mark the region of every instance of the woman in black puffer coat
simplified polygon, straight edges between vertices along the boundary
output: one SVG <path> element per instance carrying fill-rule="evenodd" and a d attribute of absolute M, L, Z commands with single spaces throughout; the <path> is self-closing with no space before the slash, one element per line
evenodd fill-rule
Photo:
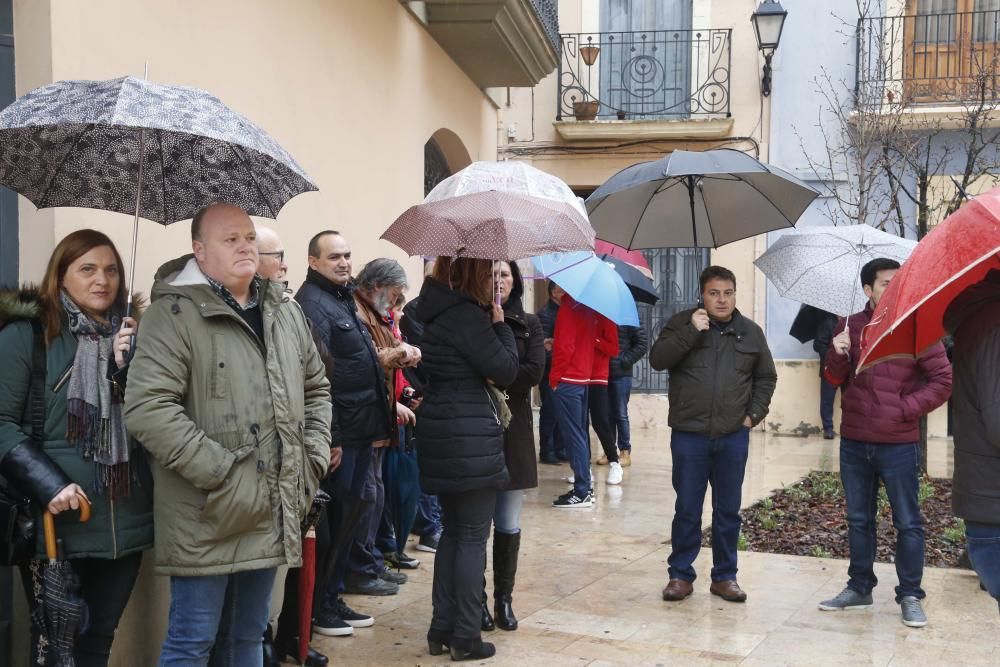
<path fill-rule="evenodd" d="M 499 306 L 491 307 L 492 261 L 440 257 L 421 291 L 418 317 L 425 325 L 422 347 L 423 365 L 428 381 L 415 432 L 422 491 L 438 495 L 442 508 L 443 531 L 435 558 L 433 590 L 433 617 L 427 640 L 431 654 L 436 655 L 449 645 L 453 659 L 476 659 L 493 656 L 494 646 L 481 642 L 481 598 L 486 546 L 499 488 L 505 488 L 510 479 L 504 461 L 504 429 L 501 423 L 502 410 L 489 384 L 508 386 L 517 378 L 518 360 L 514 335 Z"/>

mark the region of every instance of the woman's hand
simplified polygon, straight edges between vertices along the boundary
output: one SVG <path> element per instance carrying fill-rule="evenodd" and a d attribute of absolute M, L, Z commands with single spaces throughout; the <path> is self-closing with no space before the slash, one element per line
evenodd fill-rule
<path fill-rule="evenodd" d="M 130 360 L 128 357 L 131 346 L 132 337 L 137 333 L 137 323 L 135 319 L 131 317 L 124 317 L 122 325 L 115 337 L 113 345 L 115 362 L 119 369 L 125 368 L 128 364 Z"/>
<path fill-rule="evenodd" d="M 416 417 L 413 411 L 399 403 L 396 404 L 397 412 L 397 422 L 401 425 L 416 425 Z"/>
<path fill-rule="evenodd" d="M 502 323 L 504 320 L 504 312 L 502 307 L 494 302 L 492 305 L 492 311 L 491 316 L 493 324 Z"/>
<path fill-rule="evenodd" d="M 89 498 L 78 484 L 72 483 L 62 489 L 48 504 L 47 509 L 52 515 L 56 515 L 64 511 L 80 509 L 80 499 L 81 497 L 89 502 Z"/>

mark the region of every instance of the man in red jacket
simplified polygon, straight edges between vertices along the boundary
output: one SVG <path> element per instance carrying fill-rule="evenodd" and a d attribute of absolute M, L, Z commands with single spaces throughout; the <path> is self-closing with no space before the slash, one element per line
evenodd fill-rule
<path fill-rule="evenodd" d="M 886 489 L 897 534 L 895 561 L 899 585 L 895 588 L 896 602 L 900 605 L 904 625 L 920 628 L 928 623 L 920 601 L 926 596 L 921 587 L 924 558 L 924 529 L 918 500 L 919 480 L 919 419 L 947 401 L 952 387 L 952 371 L 943 346 L 939 342 L 918 359 L 892 359 L 856 374 L 855 365 L 860 356 L 861 330 L 870 322 L 874 309 L 900 265 L 892 260 L 880 258 L 867 263 L 861 270 L 861 282 L 869 302 L 865 310 L 838 324 L 825 361 L 824 376 L 827 381 L 842 388 L 842 410 L 840 466 L 846 501 L 850 552 L 849 581 L 842 593 L 818 605 L 823 611 L 870 608 L 873 604 L 872 591 L 878 581 L 873 570 L 878 524 L 876 513 L 880 479 Z"/>
<path fill-rule="evenodd" d="M 617 325 L 567 294 L 563 297 L 556 321 L 552 355 L 552 365 L 549 380 L 555 396 L 557 428 L 564 443 L 574 475 L 574 488 L 553 502 L 554 507 L 562 509 L 590 508 L 593 504 L 591 488 L 588 412 L 588 386 L 593 385 L 607 385 L 610 358 L 618 354 Z"/>

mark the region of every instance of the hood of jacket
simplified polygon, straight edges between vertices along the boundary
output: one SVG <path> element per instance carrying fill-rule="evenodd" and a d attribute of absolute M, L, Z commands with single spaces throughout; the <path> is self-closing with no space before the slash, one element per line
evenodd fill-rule
<path fill-rule="evenodd" d="M 168 295 L 182 296 L 193 300 L 194 294 L 200 294 L 221 300 L 216 294 L 204 273 L 201 270 L 193 254 L 188 254 L 167 262 L 160 266 L 154 276 L 154 284 L 151 294 L 151 300 L 154 301 Z M 262 278 L 259 298 L 261 302 L 270 297 L 275 290 L 280 293 L 279 300 L 289 300 L 282 285 Z M 196 291 L 192 293 L 189 289 L 193 287 Z"/>
<path fill-rule="evenodd" d="M 992 269 L 983 280 L 967 288 L 954 299 L 946 310 L 943 319 L 944 328 L 948 334 L 954 335 L 964 321 L 987 305 L 1000 299 L 1000 270 Z"/>
<path fill-rule="evenodd" d="M 426 326 L 449 309 L 466 304 L 476 304 L 475 300 L 468 296 L 452 289 L 443 283 L 429 277 L 424 282 L 419 297 L 419 303 L 417 311 L 417 319 Z"/>
<path fill-rule="evenodd" d="M 26 286 L 19 289 L 11 289 L 0 291 L 0 327 L 12 322 L 26 320 L 38 317 L 40 310 L 40 293 L 35 286 Z"/>

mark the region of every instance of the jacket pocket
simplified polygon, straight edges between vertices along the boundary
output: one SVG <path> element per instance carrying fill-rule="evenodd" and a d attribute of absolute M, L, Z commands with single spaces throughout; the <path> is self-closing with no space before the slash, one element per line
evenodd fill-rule
<path fill-rule="evenodd" d="M 225 349 L 225 335 L 220 333 L 213 333 L 211 337 L 211 359 L 212 366 L 210 370 L 210 394 L 212 398 L 220 400 L 226 398 L 228 394 L 228 369 L 226 368 Z"/>
<path fill-rule="evenodd" d="M 236 451 L 236 459 L 224 483 L 218 488 L 208 493 L 201 514 L 201 520 L 211 529 L 210 536 L 214 541 L 223 541 L 235 535 L 247 533 L 264 532 L 270 529 L 271 521 L 271 508 L 270 495 L 264 473 L 258 469 L 255 447 L 249 446 Z"/>
<path fill-rule="evenodd" d="M 759 352 L 757 346 L 745 341 L 741 340 L 734 345 L 734 367 L 741 373 L 749 375 L 752 374 Z"/>

